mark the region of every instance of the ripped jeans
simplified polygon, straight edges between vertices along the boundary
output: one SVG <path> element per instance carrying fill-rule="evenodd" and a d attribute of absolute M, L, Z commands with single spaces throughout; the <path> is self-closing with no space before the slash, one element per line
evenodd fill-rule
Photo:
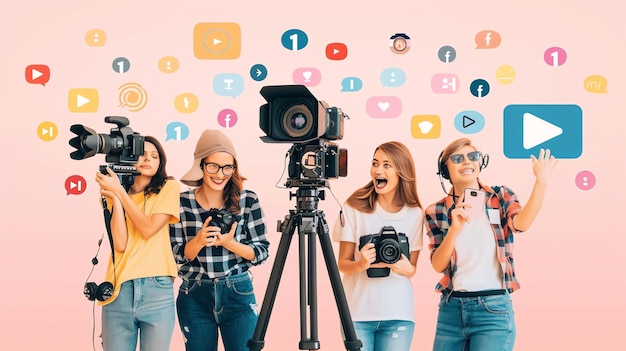
<path fill-rule="evenodd" d="M 252 275 L 248 272 L 218 278 L 196 281 L 182 281 L 176 303 L 179 324 L 184 338 L 186 351 L 218 351 L 218 336 L 221 335 L 225 351 L 248 351 L 247 342 L 253 335 L 258 317 L 258 310 L 253 288 Z"/>
<path fill-rule="evenodd" d="M 360 351 L 409 351 L 413 336 L 414 328 L 414 322 L 401 320 L 384 320 L 382 321 L 357 321 L 353 322 L 357 338 L 364 344 Z"/>

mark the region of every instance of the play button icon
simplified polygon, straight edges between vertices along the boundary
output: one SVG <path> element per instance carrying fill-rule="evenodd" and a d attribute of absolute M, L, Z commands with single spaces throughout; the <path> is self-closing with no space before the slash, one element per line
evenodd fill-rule
<path fill-rule="evenodd" d="M 523 145 L 524 149 L 529 149 L 563 134 L 563 129 L 530 113 L 523 113 Z"/>

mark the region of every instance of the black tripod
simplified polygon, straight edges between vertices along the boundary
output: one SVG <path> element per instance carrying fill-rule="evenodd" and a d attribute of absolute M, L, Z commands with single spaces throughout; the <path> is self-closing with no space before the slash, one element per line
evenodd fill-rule
<path fill-rule="evenodd" d="M 281 238 L 256 327 L 252 338 L 248 341 L 247 345 L 251 351 L 259 351 L 263 348 L 265 335 L 289 248 L 295 229 L 298 228 L 299 238 L 300 317 L 300 330 L 301 338 L 299 344 L 299 350 L 317 350 L 321 347 L 318 338 L 317 288 L 316 269 L 316 255 L 315 236 L 318 236 L 335 298 L 345 338 L 344 343 L 346 350 L 355 351 L 360 351 L 362 343 L 356 336 L 339 273 L 333 252 L 328 226 L 322 211 L 317 209 L 319 199 L 324 199 L 324 190 L 317 190 L 320 185 L 313 183 L 290 183 L 300 185 L 295 193 L 297 200 L 297 210 L 290 210 L 284 221 L 279 222 L 278 231 L 282 232 Z M 290 192 L 290 199 L 295 194 Z M 306 318 L 307 314 L 309 318 L 308 325 Z M 308 242 L 304 239 L 308 235 Z M 307 325 L 311 328 L 307 332 Z"/>

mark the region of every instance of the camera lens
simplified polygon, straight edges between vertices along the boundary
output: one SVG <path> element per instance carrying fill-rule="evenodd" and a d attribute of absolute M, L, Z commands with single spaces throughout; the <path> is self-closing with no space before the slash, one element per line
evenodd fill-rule
<path fill-rule="evenodd" d="M 383 239 L 379 245 L 379 254 L 381 261 L 387 263 L 391 264 L 397 262 L 400 258 L 401 250 L 397 241 L 393 239 Z"/>
<path fill-rule="evenodd" d="M 472 196 L 477 196 L 477 192 L 475 191 L 471 191 L 470 194 Z"/>
<path fill-rule="evenodd" d="M 283 127 L 288 136 L 296 138 L 305 136 L 310 132 L 313 125 L 312 120 L 312 116 L 311 111 L 304 105 L 300 104 L 291 106 L 287 109 L 283 115 Z"/>

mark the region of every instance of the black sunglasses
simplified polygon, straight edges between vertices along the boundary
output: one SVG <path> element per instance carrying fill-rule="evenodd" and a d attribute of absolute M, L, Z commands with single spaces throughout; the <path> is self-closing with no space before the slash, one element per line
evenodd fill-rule
<path fill-rule="evenodd" d="M 468 160 L 474 162 L 479 161 L 482 154 L 480 151 L 472 151 L 474 152 L 470 152 L 466 155 Z M 462 163 L 465 157 L 463 154 L 454 154 L 449 157 L 452 163 L 457 164 L 458 164 Z"/>

